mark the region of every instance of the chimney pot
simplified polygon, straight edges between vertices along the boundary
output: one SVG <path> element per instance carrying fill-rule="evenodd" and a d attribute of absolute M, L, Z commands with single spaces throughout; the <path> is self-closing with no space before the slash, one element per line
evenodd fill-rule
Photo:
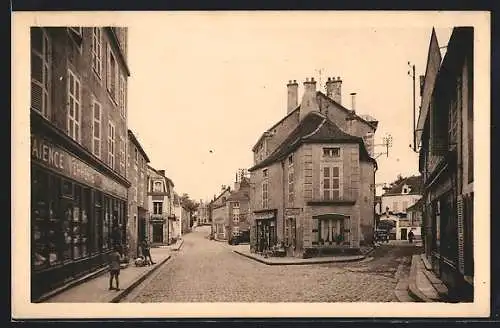
<path fill-rule="evenodd" d="M 309 78 L 306 78 L 306 82 L 309 82 Z"/>
<path fill-rule="evenodd" d="M 296 80 L 293 80 L 294 83 L 296 83 Z"/>
<path fill-rule="evenodd" d="M 314 77 L 311 77 L 311 82 L 314 82 Z"/>
<path fill-rule="evenodd" d="M 328 81 L 331 81 L 331 77 L 328 77 Z"/>
<path fill-rule="evenodd" d="M 289 84 L 293 83 L 292 82 L 292 80 L 289 80 Z"/>
<path fill-rule="evenodd" d="M 337 80 L 340 81 L 342 79 L 339 77 L 337 77 Z"/>

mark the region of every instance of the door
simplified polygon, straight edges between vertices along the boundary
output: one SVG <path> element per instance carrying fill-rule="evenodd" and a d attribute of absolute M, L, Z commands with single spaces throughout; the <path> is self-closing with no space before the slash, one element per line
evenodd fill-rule
<path fill-rule="evenodd" d="M 401 240 L 407 240 L 407 229 L 405 228 L 401 228 Z"/>
<path fill-rule="evenodd" d="M 153 243 L 163 243 L 163 224 L 153 224 Z"/>

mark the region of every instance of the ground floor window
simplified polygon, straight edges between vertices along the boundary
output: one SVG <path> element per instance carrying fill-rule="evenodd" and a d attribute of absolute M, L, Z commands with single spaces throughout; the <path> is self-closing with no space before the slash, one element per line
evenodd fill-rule
<path fill-rule="evenodd" d="M 297 243 L 296 226 L 296 218 L 294 217 L 290 217 L 286 219 L 285 224 L 285 242 L 286 246 L 295 247 Z"/>
<path fill-rule="evenodd" d="M 276 230 L 276 219 L 261 219 L 257 221 L 257 243 L 258 251 L 261 252 L 267 250 L 276 245 L 277 241 Z"/>
<path fill-rule="evenodd" d="M 87 258 L 92 254 L 109 249 L 110 220 L 113 214 L 111 210 L 113 205 L 118 209 L 114 214 L 119 223 L 123 221 L 125 201 L 111 197 L 99 191 L 56 174 L 36 165 L 31 165 L 31 229 L 32 251 L 32 267 L 35 271 L 55 266 L 76 260 Z"/>
<path fill-rule="evenodd" d="M 328 217 L 330 216 L 325 216 L 323 217 L 314 219 L 316 222 L 316 226 L 312 231 L 314 235 L 316 240 L 313 240 L 313 244 L 318 245 L 348 245 L 350 242 L 350 237 L 349 218 L 340 218 L 337 216 Z"/>

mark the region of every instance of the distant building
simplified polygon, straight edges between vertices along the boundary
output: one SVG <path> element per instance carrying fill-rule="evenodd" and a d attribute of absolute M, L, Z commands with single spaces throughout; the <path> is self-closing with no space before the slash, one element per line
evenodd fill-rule
<path fill-rule="evenodd" d="M 231 194 L 231 188 L 228 186 L 223 186 L 221 191 L 219 195 L 215 197 L 213 201 L 210 204 L 212 220 L 212 230 L 216 239 L 224 240 L 229 237 L 229 214 L 227 201 Z"/>
<path fill-rule="evenodd" d="M 250 168 L 251 202 L 251 251 L 262 252 L 283 243 L 289 256 L 311 256 L 339 251 L 343 249 L 358 250 L 363 243 L 370 243 L 373 236 L 376 161 L 371 157 L 373 153 L 373 137 L 379 122 L 366 120 L 355 114 L 355 108 L 350 110 L 341 105 L 341 79 L 329 78 L 326 83 L 327 95 L 316 90 L 316 81 L 307 79 L 304 83 L 304 92 L 301 103 L 298 107 L 297 82 L 288 83 L 288 108 L 286 116 L 263 133 L 253 148 L 255 164 Z"/>
<path fill-rule="evenodd" d="M 128 214 L 127 235 L 129 258 L 136 258 L 139 254 L 139 246 L 142 241 L 147 238 L 146 223 L 149 215 L 148 210 L 148 176 L 147 165 L 150 161 L 147 155 L 141 145 L 132 131 L 128 129 L 128 144 L 127 175 L 131 185 L 128 191 Z"/>
<path fill-rule="evenodd" d="M 196 220 L 198 225 L 206 225 L 210 224 L 209 215 L 209 204 L 205 202 L 202 200 L 200 200 L 199 206 L 197 210 L 197 220 Z"/>
<path fill-rule="evenodd" d="M 169 245 L 171 229 L 171 221 L 175 218 L 172 206 L 173 189 L 174 185 L 172 181 L 165 176 L 165 170 L 157 170 L 148 165 L 148 200 L 149 216 L 146 228 L 148 240 L 154 245 Z"/>
<path fill-rule="evenodd" d="M 234 190 L 230 194 L 227 200 L 227 203 L 229 215 L 227 224 L 228 226 L 228 233 L 230 237 L 231 234 L 250 230 L 250 185 L 249 178 L 245 177 L 237 177 L 237 181 L 235 181 Z"/>
<path fill-rule="evenodd" d="M 473 135 L 474 123 L 473 102 L 474 96 L 474 27 L 455 27 L 448 42 L 446 54 L 442 60 L 434 28 L 431 34 L 426 72 L 421 89 L 421 108 L 416 133 L 420 148 L 419 169 L 423 177 L 424 197 L 425 253 L 432 265 L 434 272 L 447 285 L 450 297 L 460 301 L 473 301 L 474 291 L 474 251 L 473 228 L 475 224 L 473 212 L 474 186 L 473 154 L 474 140 Z"/>
<path fill-rule="evenodd" d="M 420 238 L 421 232 L 421 225 L 412 225 L 408 216 L 407 209 L 417 203 L 422 197 L 421 190 L 422 180 L 422 176 L 412 176 L 410 177 L 401 179 L 392 184 L 381 197 L 381 206 L 384 212 L 380 217 L 380 225 L 382 225 L 384 221 L 392 221 L 394 227 L 392 231 L 391 239 L 400 240 L 408 240 L 408 234 L 410 230 L 412 230 L 416 238 Z"/>

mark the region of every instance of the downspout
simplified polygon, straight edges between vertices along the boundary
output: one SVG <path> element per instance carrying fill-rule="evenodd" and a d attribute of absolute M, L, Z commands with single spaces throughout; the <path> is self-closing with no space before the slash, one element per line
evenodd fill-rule
<path fill-rule="evenodd" d="M 285 178 L 285 161 L 281 161 L 282 173 L 282 189 L 283 193 L 282 204 L 282 219 L 283 217 L 282 224 L 282 228 L 283 232 L 282 237 L 282 241 L 284 241 L 286 237 L 285 236 L 285 209 L 286 203 L 285 199 L 286 195 L 285 188 L 286 183 Z"/>

